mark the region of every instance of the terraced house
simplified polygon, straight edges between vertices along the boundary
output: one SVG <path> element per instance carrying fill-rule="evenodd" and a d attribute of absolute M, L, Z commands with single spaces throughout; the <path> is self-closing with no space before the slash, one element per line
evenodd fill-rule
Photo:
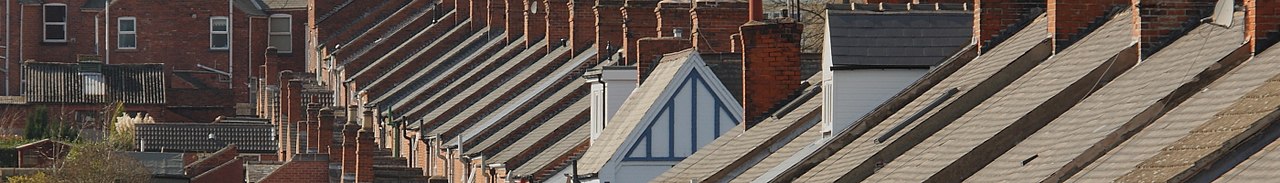
<path fill-rule="evenodd" d="M 251 122 L 224 125 L 251 129 L 254 138 L 273 132 L 272 144 L 252 140 L 253 146 L 229 146 L 187 168 L 192 181 L 213 181 L 211 172 L 245 172 L 230 178 L 250 182 L 986 182 L 1003 181 L 1034 182 L 1097 181 L 1146 182 L 1225 181 L 1264 182 L 1278 177 L 1267 169 L 1275 165 L 1277 108 L 1272 47 L 1280 30 L 1280 3 L 1267 1 L 1200 0 L 982 1 L 944 0 L 832 2 L 825 7 L 823 54 L 801 54 L 802 26 L 789 18 L 766 19 L 760 1 L 714 0 L 314 0 L 299 4 L 305 7 L 305 43 L 298 47 L 273 46 L 267 53 L 299 54 L 306 59 L 303 66 L 269 54 L 260 65 L 253 97 L 256 119 L 224 118 L 218 123 Z M 206 152 L 218 143 L 196 143 Z M 174 138 L 163 133 L 152 133 L 157 138 Z M 244 151 L 240 158 L 221 158 Z"/>

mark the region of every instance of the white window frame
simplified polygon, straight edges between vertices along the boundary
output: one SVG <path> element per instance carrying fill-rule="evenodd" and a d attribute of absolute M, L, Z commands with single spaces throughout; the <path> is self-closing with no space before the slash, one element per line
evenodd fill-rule
<path fill-rule="evenodd" d="M 270 41 L 272 36 L 289 36 L 289 45 L 290 45 L 289 49 L 282 49 L 278 47 L 277 48 L 278 53 L 292 53 L 293 47 L 292 42 L 293 44 L 292 33 L 292 16 L 288 14 L 272 14 L 268 20 L 268 27 L 269 31 L 268 40 L 268 44 L 271 45 Z M 277 18 L 284 18 L 288 21 L 287 25 L 289 25 L 287 29 L 283 31 L 272 30 L 270 29 L 275 27 L 271 25 L 270 26 L 271 20 Z"/>
<path fill-rule="evenodd" d="M 139 42 L 137 33 L 138 27 L 138 23 L 136 17 L 119 17 L 117 21 L 117 49 L 137 49 Z M 126 47 L 121 43 L 125 43 L 122 35 L 133 35 L 133 47 Z M 122 30 L 123 25 L 125 20 L 131 21 L 132 23 L 133 30 L 129 31 Z"/>
<path fill-rule="evenodd" d="M 212 50 L 230 50 L 230 39 L 231 41 L 230 33 L 231 27 L 229 18 L 225 16 L 214 16 L 209 18 L 209 32 L 210 30 L 209 39 L 209 48 Z M 227 39 L 226 40 L 225 47 L 216 47 L 214 43 L 214 35 L 226 35 Z M 215 30 L 215 26 L 214 22 L 217 20 L 222 20 L 226 22 L 226 26 L 225 30 L 221 31 Z"/>
<path fill-rule="evenodd" d="M 41 14 L 43 26 L 41 28 L 43 33 L 42 38 L 43 42 L 51 42 L 64 43 L 68 41 L 67 30 L 67 22 L 69 18 L 67 15 L 69 10 L 66 4 L 60 3 L 49 3 L 42 5 Z M 59 6 L 63 8 L 63 22 L 47 22 L 47 13 L 48 7 Z M 49 39 L 48 26 L 52 25 L 62 26 L 62 39 Z"/>

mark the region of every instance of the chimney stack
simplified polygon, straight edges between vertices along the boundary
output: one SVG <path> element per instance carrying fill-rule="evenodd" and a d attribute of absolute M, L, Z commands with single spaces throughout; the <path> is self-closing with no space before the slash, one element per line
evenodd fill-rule
<path fill-rule="evenodd" d="M 656 10 L 658 23 L 657 32 L 657 37 L 688 37 L 692 26 L 692 20 L 690 17 L 691 3 L 687 2 L 672 0 L 665 0 L 658 3 Z M 676 35 L 678 31 L 680 35 Z"/>
<path fill-rule="evenodd" d="M 637 76 L 638 83 L 643 83 L 647 78 L 647 77 L 657 65 L 661 57 L 666 54 L 683 50 L 688 49 L 692 47 L 691 42 L 687 37 L 683 38 L 671 37 L 650 37 L 637 40 L 637 46 L 636 55 L 638 56 L 636 60 Z"/>
<path fill-rule="evenodd" d="M 766 19 L 763 15 L 763 4 L 761 0 L 749 0 L 749 11 L 748 9 L 749 15 L 749 19 L 752 21 L 762 21 Z"/>
<path fill-rule="evenodd" d="M 589 48 L 592 44 L 596 42 L 596 15 L 594 11 L 595 1 L 597 0 L 570 0 L 567 8 L 571 11 L 569 15 L 570 29 L 571 34 L 569 39 L 570 41 L 569 46 L 573 49 L 571 53 L 580 53 Z"/>
<path fill-rule="evenodd" d="M 302 135 L 300 138 L 298 153 L 316 153 L 318 149 L 316 148 L 315 143 L 317 141 L 318 131 L 318 121 L 320 108 L 318 103 L 314 103 L 315 100 L 313 96 L 312 102 L 307 104 L 307 119 L 299 123 L 300 128 L 299 134 Z"/>
<path fill-rule="evenodd" d="M 741 37 L 743 45 L 743 93 L 744 121 L 749 129 L 765 117 L 772 108 L 786 102 L 791 94 L 800 89 L 800 59 L 802 32 L 802 25 L 794 22 L 784 22 L 772 23 L 757 21 L 753 21 L 741 27 Z"/>
<path fill-rule="evenodd" d="M 981 51 L 985 51 L 990 49 L 1004 40 L 1007 39 L 1027 24 L 1043 13 L 1046 6 L 1046 1 L 1001 0 L 974 0 L 975 13 L 974 34 L 977 40 L 977 44 Z"/>
<path fill-rule="evenodd" d="M 283 79 L 287 78 L 286 97 L 282 103 L 287 107 L 287 118 L 283 121 L 286 127 L 284 131 L 286 138 L 281 140 L 286 141 L 286 148 L 281 151 L 283 153 L 286 160 L 291 158 L 296 152 L 297 140 L 297 133 L 299 126 L 297 126 L 297 121 L 305 120 L 304 119 L 303 109 L 301 95 L 302 81 L 300 80 L 294 79 L 292 71 L 283 71 L 281 75 L 288 75 L 281 78 Z"/>
<path fill-rule="evenodd" d="M 614 55 L 617 51 L 622 49 L 623 45 L 623 25 L 624 19 L 622 15 L 622 6 L 626 0 L 596 0 L 596 4 L 594 8 L 596 25 L 596 38 L 598 53 L 598 57 L 609 57 Z"/>
<path fill-rule="evenodd" d="M 1048 0 L 1047 8 L 1049 25 L 1048 28 L 1053 37 L 1053 43 L 1055 50 L 1061 51 L 1091 32 L 1109 19 L 1106 15 L 1120 11 L 1122 9 L 1133 9 L 1132 3 L 1138 0 L 1105 0 L 1083 1 L 1057 0 Z"/>
<path fill-rule="evenodd" d="M 657 0 L 626 0 L 622 8 L 623 24 L 623 47 L 626 51 L 623 62 L 617 65 L 628 65 L 637 63 L 640 57 L 638 46 L 639 39 L 649 37 L 658 36 L 656 31 L 658 22 L 656 14 L 654 13 L 658 4 Z"/>
<path fill-rule="evenodd" d="M 373 125 L 373 111 L 365 111 L 362 113 L 363 121 L 361 127 L 358 133 L 356 148 L 356 159 L 355 176 L 356 182 L 372 182 L 375 176 L 372 167 L 374 163 L 374 155 L 378 145 L 374 142 Z"/>
<path fill-rule="evenodd" d="M 1140 43 L 1139 48 L 1143 58 L 1152 54 L 1171 43 L 1176 39 L 1200 24 L 1202 19 L 1208 17 L 1213 13 L 1216 2 L 1216 0 L 1147 0 L 1139 2 L 1137 6 L 1140 23 Z"/>
<path fill-rule="evenodd" d="M 470 14 L 469 16 L 472 20 L 471 26 L 471 30 L 479 30 L 485 27 L 488 23 L 490 10 L 489 9 L 489 5 L 487 2 L 490 0 L 459 0 L 462 1 L 467 1 L 469 6 Z"/>
<path fill-rule="evenodd" d="M 568 46 L 568 42 L 570 33 L 570 16 L 569 18 L 570 10 L 568 7 L 568 0 L 542 0 L 544 2 L 546 13 L 546 36 L 550 44 L 549 45 L 547 51 L 549 52 L 560 46 Z"/>
<path fill-rule="evenodd" d="M 329 154 L 330 162 L 340 162 L 341 158 L 335 154 L 340 154 L 341 148 L 333 145 L 334 124 L 338 121 L 335 116 L 333 110 L 328 108 L 325 108 L 320 110 L 319 128 L 317 145 L 318 153 L 323 154 Z"/>
<path fill-rule="evenodd" d="M 693 21 L 691 36 L 694 48 L 703 53 L 708 53 L 731 52 L 733 48 L 732 43 L 733 39 L 732 35 L 738 33 L 738 28 L 749 21 L 748 16 L 740 12 L 750 8 L 748 3 L 732 1 L 726 2 L 714 1 L 716 2 L 695 2 L 690 14 Z"/>
<path fill-rule="evenodd" d="M 1260 52 L 1276 43 L 1277 34 L 1280 34 L 1280 1 L 1266 0 L 1244 0 L 1244 6 L 1247 10 L 1246 21 L 1247 25 L 1246 29 L 1250 44 L 1253 49 L 1254 53 Z"/>
<path fill-rule="evenodd" d="M 358 106 L 354 105 L 350 105 L 347 109 L 348 118 L 346 122 L 342 127 L 342 133 L 343 137 L 342 142 L 341 161 L 343 182 L 348 182 L 348 177 L 353 180 L 355 176 L 355 170 L 357 166 L 356 159 L 358 132 L 361 128 L 358 121 L 360 114 L 358 111 Z"/>

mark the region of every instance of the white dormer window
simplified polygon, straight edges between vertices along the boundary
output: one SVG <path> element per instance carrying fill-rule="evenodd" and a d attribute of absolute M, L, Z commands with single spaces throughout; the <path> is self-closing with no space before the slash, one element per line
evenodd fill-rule
<path fill-rule="evenodd" d="M 285 14 L 275 14 L 270 16 L 269 27 L 269 46 L 277 47 L 278 53 L 291 53 L 293 40 L 292 38 L 291 25 L 291 15 Z"/>
<path fill-rule="evenodd" d="M 59 3 L 52 3 L 43 5 L 43 31 L 44 33 L 43 42 L 67 42 L 67 32 L 66 34 L 67 26 L 66 5 Z"/>
<path fill-rule="evenodd" d="M 135 17 L 120 17 L 118 20 L 118 49 L 137 49 L 137 30 L 136 22 L 137 22 Z"/>
<path fill-rule="evenodd" d="M 217 50 L 225 50 L 229 49 L 229 41 L 230 31 L 229 18 L 220 16 L 210 17 L 210 49 Z"/>

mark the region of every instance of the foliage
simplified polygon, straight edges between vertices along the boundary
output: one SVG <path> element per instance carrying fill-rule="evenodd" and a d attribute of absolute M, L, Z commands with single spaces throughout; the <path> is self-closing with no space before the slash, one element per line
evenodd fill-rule
<path fill-rule="evenodd" d="M 151 176 L 151 172 L 142 163 L 127 156 L 119 153 L 110 144 L 102 142 L 91 142 L 75 146 L 68 156 L 56 166 L 51 175 L 52 179 L 58 182 L 148 182 Z"/>
<path fill-rule="evenodd" d="M 77 138 L 78 132 L 72 126 L 65 123 L 59 118 L 51 119 L 47 107 L 40 106 L 27 116 L 26 139 L 31 140 L 47 139 L 66 140 L 73 140 Z"/>
<path fill-rule="evenodd" d="M 42 172 L 38 172 L 34 174 L 17 176 L 12 176 L 7 178 L 7 182 L 14 183 L 50 183 L 54 182 L 53 178 Z"/>
<path fill-rule="evenodd" d="M 15 147 L 36 141 L 39 139 L 26 139 L 25 137 L 14 135 L 0 135 L 0 148 L 11 148 Z"/>
<path fill-rule="evenodd" d="M 821 0 L 765 0 L 764 4 L 765 11 L 781 11 L 787 8 L 787 4 L 795 4 L 801 17 L 798 22 L 804 26 L 802 36 L 803 37 L 801 45 L 802 51 L 806 53 L 820 53 L 823 48 L 823 43 L 825 30 L 826 16 L 826 6 L 829 1 Z M 788 10 L 791 14 L 795 14 L 795 10 Z"/>

